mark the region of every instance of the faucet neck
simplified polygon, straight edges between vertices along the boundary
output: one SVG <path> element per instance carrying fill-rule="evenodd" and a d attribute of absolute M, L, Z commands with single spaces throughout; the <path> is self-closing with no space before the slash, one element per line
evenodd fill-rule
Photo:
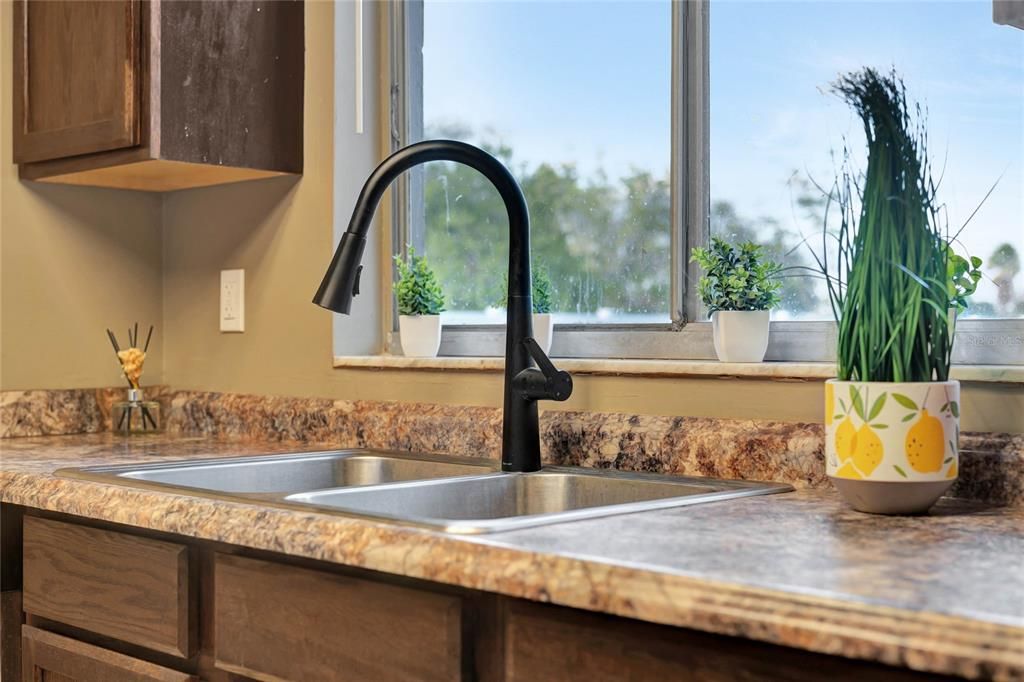
<path fill-rule="evenodd" d="M 532 306 L 529 215 L 525 198 L 518 184 L 505 166 L 491 155 L 469 144 L 447 140 L 434 140 L 414 144 L 392 154 L 373 171 L 359 195 L 347 230 L 313 302 L 338 312 L 348 313 L 353 294 L 358 293 L 358 269 L 365 241 L 376 209 L 387 187 L 402 173 L 417 165 L 432 161 L 450 161 L 469 166 L 482 174 L 495 186 L 505 205 L 509 224 L 509 256 L 502 454 L 502 468 L 507 471 L 534 471 L 540 469 L 539 427 L 536 400 L 540 398 L 566 399 L 571 391 L 571 380 L 565 372 L 559 373 L 559 390 L 547 384 L 549 372 L 534 368 L 532 356 L 538 352 L 547 359 L 532 340 Z M 568 393 L 564 390 L 568 380 Z"/>
<path fill-rule="evenodd" d="M 468 166 L 484 175 L 496 188 L 506 208 L 509 225 L 509 258 L 508 287 L 510 297 L 515 294 L 531 297 L 530 274 L 530 225 L 526 200 L 517 182 L 505 166 L 491 155 L 470 144 L 449 140 L 432 140 L 414 144 L 399 150 L 383 161 L 371 174 L 359 195 L 347 231 L 363 237 L 368 233 L 376 209 L 385 190 L 402 173 L 418 165 L 433 161 L 450 161 Z"/>

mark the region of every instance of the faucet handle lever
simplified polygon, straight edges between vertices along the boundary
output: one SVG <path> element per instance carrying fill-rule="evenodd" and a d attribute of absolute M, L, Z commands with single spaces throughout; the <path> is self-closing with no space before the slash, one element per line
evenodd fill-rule
<path fill-rule="evenodd" d="M 555 375 L 559 372 L 535 339 L 531 337 L 527 337 L 523 339 L 523 343 L 532 358 L 546 377 L 551 377 Z"/>
<path fill-rule="evenodd" d="M 543 399 L 561 401 L 568 399 L 572 392 L 573 385 L 571 375 L 567 372 L 557 369 L 535 340 L 528 336 L 523 341 L 524 346 L 539 368 L 529 368 L 522 371 L 514 378 L 513 384 L 525 397 L 535 400 Z"/>

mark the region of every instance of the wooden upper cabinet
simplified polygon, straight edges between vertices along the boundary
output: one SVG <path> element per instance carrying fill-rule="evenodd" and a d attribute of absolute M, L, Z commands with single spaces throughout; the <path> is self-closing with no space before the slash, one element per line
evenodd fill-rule
<path fill-rule="evenodd" d="M 96 2 L 18 2 L 15 6 L 15 70 L 20 76 L 14 94 L 14 160 L 18 163 L 39 161 L 133 146 L 140 142 L 138 95 L 140 57 L 139 40 L 141 26 L 138 0 L 112 0 Z"/>
<path fill-rule="evenodd" d="M 163 191 L 302 172 L 303 152 L 304 10 L 303 0 L 194 2 L 174 0 L 15 0 L 13 149 L 23 180 Z"/>

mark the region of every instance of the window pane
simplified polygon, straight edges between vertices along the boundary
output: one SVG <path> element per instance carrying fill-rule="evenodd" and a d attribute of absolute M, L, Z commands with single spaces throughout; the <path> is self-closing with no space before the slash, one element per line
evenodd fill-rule
<path fill-rule="evenodd" d="M 531 212 L 534 264 L 550 272 L 556 321 L 640 322 L 669 321 L 671 10 L 670 2 L 442 2 L 427 0 L 423 8 L 423 137 L 450 137 L 482 146 L 503 159 L 523 186 Z M 424 178 L 425 250 L 448 295 L 447 323 L 503 322 L 503 314 L 497 310 L 507 269 L 507 223 L 502 203 L 487 181 L 468 168 L 442 163 L 428 164 Z"/>
<path fill-rule="evenodd" d="M 947 206 L 949 226 L 954 233 L 967 220 L 996 180 L 999 184 L 961 235 L 957 251 L 985 259 L 984 278 L 972 300 L 968 315 L 1014 317 L 1024 316 L 1024 277 L 1021 273 L 1024 239 L 1024 31 L 993 24 L 991 1 L 965 2 L 713 2 L 711 6 L 711 175 L 712 231 L 731 238 L 755 238 L 769 245 L 779 257 L 795 247 L 788 264 L 812 265 L 809 251 L 799 245 L 803 235 L 812 237 L 815 247 L 820 249 L 823 203 L 811 180 L 828 187 L 834 178 L 833 149 L 838 154 L 847 138 L 857 167 L 863 168 L 864 137 L 857 116 L 827 89 L 838 74 L 870 65 L 884 71 L 893 66 L 906 82 L 908 97 L 927 106 L 930 151 L 936 176 L 944 171 L 938 197 Z M 824 286 L 816 280 L 787 279 L 779 319 L 826 319 L 830 317 Z"/>

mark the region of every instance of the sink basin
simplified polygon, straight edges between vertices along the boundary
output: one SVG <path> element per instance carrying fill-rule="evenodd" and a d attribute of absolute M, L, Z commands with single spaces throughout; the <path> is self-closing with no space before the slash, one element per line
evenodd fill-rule
<path fill-rule="evenodd" d="M 484 533 L 601 516 L 681 506 L 740 497 L 789 491 L 793 488 L 782 484 L 659 475 L 567 467 L 548 467 L 533 473 L 501 473 L 496 463 L 468 458 L 366 450 L 334 451 L 66 469 L 58 470 L 57 475 L 128 486 L 154 488 L 205 497 L 250 499 L 270 506 L 297 508 L 425 526 L 453 533 Z"/>
<path fill-rule="evenodd" d="M 276 497 L 286 493 L 352 486 L 365 486 L 400 481 L 406 481 L 487 473 L 496 470 L 497 464 L 437 456 L 410 456 L 396 453 L 360 450 L 217 459 L 155 464 L 97 467 L 75 470 L 61 470 L 58 474 L 92 478 L 121 479 L 117 482 L 137 481 L 153 485 L 246 496 Z"/>
<path fill-rule="evenodd" d="M 331 510 L 434 527 L 453 533 L 477 533 L 507 530 L 563 521 L 695 504 L 717 500 L 787 491 L 793 488 L 781 484 L 694 478 L 681 478 L 621 472 L 585 470 L 574 468 L 550 467 L 535 473 L 508 473 L 377 486 L 360 489 L 326 490 L 289 495 L 286 500 Z"/>

